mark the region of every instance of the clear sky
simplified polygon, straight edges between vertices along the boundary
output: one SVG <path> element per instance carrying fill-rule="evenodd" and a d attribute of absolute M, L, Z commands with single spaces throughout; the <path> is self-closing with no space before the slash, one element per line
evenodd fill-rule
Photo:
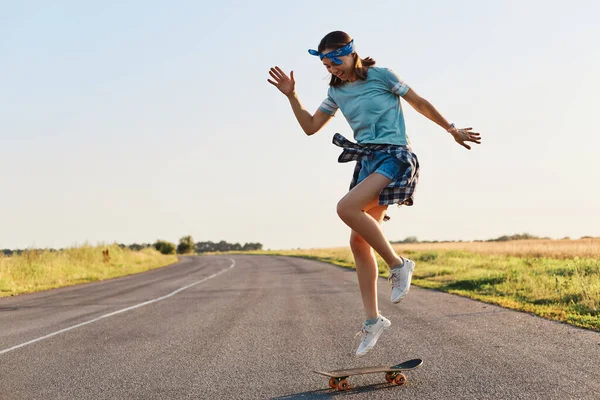
<path fill-rule="evenodd" d="M 300 101 L 312 114 L 326 96 L 328 76 L 319 59 L 308 54 L 329 31 L 344 30 L 354 38 L 358 53 L 396 71 L 416 92 L 431 102 L 448 120 L 482 133 L 482 144 L 469 151 L 456 144 L 450 135 L 403 102 L 408 134 L 422 166 L 414 207 L 390 207 L 384 229 L 390 241 L 416 235 L 420 240 L 483 239 L 521 232 L 558 238 L 600 234 L 600 131 L 598 117 L 600 82 L 600 3 L 596 1 L 440 1 L 209 1 L 0 1 L 0 248 L 63 247 L 85 243 L 177 241 L 184 235 L 192 235 L 195 241 L 262 242 L 266 249 L 347 246 L 350 231 L 335 213 L 337 201 L 347 192 L 354 164 L 337 164 L 339 149 L 330 142 L 335 131 L 353 137 L 341 113 L 315 136 L 307 137 L 298 125 L 286 98 L 267 82 L 269 67 L 277 65 L 287 72 L 294 69 Z"/>

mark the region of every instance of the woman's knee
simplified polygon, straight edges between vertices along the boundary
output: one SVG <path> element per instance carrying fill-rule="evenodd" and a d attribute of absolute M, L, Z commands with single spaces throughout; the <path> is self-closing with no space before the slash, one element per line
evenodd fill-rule
<path fill-rule="evenodd" d="M 348 203 L 345 198 L 342 198 L 337 204 L 336 210 L 339 217 L 343 220 L 346 218 L 351 211 L 351 209 Z"/>
<path fill-rule="evenodd" d="M 354 214 L 366 211 L 378 206 L 378 197 L 374 198 L 362 206 L 359 202 L 356 201 L 357 199 L 350 196 L 344 196 L 337 204 L 337 208 L 336 208 L 338 216 L 343 220 L 345 220 L 350 216 Z"/>
<path fill-rule="evenodd" d="M 361 207 L 357 204 L 349 197 L 343 197 L 337 204 L 336 210 L 338 215 L 341 219 L 345 221 L 347 219 L 351 216 L 362 211 Z"/>
<path fill-rule="evenodd" d="M 370 253 L 371 249 L 371 246 L 366 242 L 364 238 L 357 233 L 353 231 L 350 237 L 350 246 L 353 253 L 361 252 L 359 253 L 365 252 Z"/>

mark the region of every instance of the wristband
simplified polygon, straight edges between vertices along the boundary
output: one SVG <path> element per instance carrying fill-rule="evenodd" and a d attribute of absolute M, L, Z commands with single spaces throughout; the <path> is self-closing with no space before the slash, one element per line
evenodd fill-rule
<path fill-rule="evenodd" d="M 447 132 L 451 133 L 452 130 L 456 129 L 455 125 L 453 122 L 447 130 Z"/>

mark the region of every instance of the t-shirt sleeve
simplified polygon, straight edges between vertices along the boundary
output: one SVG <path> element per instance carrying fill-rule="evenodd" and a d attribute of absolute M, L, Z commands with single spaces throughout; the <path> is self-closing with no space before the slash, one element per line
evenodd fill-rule
<path fill-rule="evenodd" d="M 327 114 L 332 115 L 332 116 L 335 114 L 339 107 L 338 106 L 331 96 L 331 95 L 328 90 L 328 94 L 327 97 L 321 104 L 319 108 L 319 109 Z"/>
<path fill-rule="evenodd" d="M 389 88 L 395 95 L 399 96 L 403 96 L 407 93 L 410 88 L 407 83 L 400 78 L 396 72 L 391 69 L 387 68 L 386 70 L 385 77 L 386 82 Z"/>

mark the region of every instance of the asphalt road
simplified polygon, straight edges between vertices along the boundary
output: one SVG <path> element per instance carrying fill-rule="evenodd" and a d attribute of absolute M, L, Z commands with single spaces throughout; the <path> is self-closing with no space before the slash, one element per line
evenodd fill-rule
<path fill-rule="evenodd" d="M 9 298 L 0 299 L 0 399 L 321 399 L 338 397 L 378 399 L 600 399 L 600 334 L 464 298 L 414 287 L 400 306 L 388 302 L 390 285 L 382 278 L 378 287 L 381 312 L 393 322 L 370 354 L 358 360 L 352 357 L 359 340 L 353 338 L 364 318 L 355 272 L 319 262 L 295 258 L 259 256 L 206 256 L 184 258 L 177 264 L 138 275 Z M 344 393 L 329 389 L 327 378 L 310 372 L 316 369 L 336 369 L 367 365 L 392 364 L 414 358 L 424 359 L 423 367 L 406 373 L 408 383 L 403 386 L 384 384 L 383 373 L 349 378 L 354 388 Z"/>

